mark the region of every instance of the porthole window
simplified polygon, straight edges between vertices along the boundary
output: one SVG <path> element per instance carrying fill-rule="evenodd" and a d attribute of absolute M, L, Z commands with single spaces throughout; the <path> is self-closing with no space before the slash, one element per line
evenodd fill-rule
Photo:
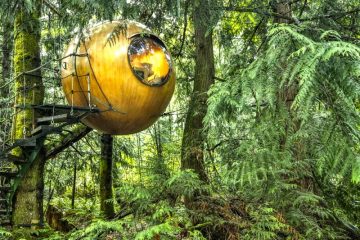
<path fill-rule="evenodd" d="M 131 67 L 133 72 L 137 77 L 140 80 L 145 84 L 152 86 L 158 86 L 162 85 L 166 83 L 172 70 L 170 55 L 165 46 L 157 37 L 151 35 L 143 36 L 139 34 L 132 37 L 128 50 L 128 55 L 129 63 Z"/>

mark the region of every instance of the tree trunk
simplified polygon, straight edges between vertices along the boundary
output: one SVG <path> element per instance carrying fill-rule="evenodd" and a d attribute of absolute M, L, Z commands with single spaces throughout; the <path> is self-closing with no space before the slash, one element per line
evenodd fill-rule
<path fill-rule="evenodd" d="M 163 151 L 163 144 L 161 140 L 161 129 L 160 124 L 158 121 L 154 126 L 154 133 L 153 137 L 156 148 L 156 151 L 157 157 L 154 163 L 153 168 L 154 166 L 153 173 L 155 173 L 163 176 L 164 179 L 168 177 L 168 169 L 164 160 Z"/>
<path fill-rule="evenodd" d="M 11 54 L 13 45 L 12 40 L 13 42 L 12 35 L 12 25 L 10 21 L 5 20 L 3 24 L 2 40 L 3 40 L 1 48 L 2 52 L 2 77 L 0 82 L 0 86 L 2 86 L 9 80 L 11 71 Z M 9 91 L 8 87 L 5 87 L 0 89 L 0 96 L 6 98 L 8 95 Z"/>
<path fill-rule="evenodd" d="M 14 40 L 14 76 L 18 76 L 22 73 L 40 67 L 40 47 L 39 47 L 41 28 L 39 19 L 41 15 L 41 0 L 36 0 L 34 3 L 34 9 L 29 13 L 25 12 L 26 7 L 20 7 L 16 12 L 14 26 L 15 39 Z M 44 183 L 43 179 L 44 173 L 44 167 L 45 151 L 41 150 L 22 179 L 13 199 L 13 211 L 12 220 L 15 225 L 31 224 L 43 222 L 43 195 Z M 28 135 L 33 127 L 34 112 L 29 107 L 30 104 L 42 104 L 44 96 L 44 89 L 41 76 L 41 70 L 36 70 L 29 75 L 23 74 L 17 78 L 15 84 L 15 102 L 16 112 L 13 124 L 13 135 L 15 139 L 21 139 Z M 14 150 L 13 154 L 20 156 L 23 152 L 19 148 Z"/>
<path fill-rule="evenodd" d="M 72 209 L 74 209 L 75 202 L 76 188 L 77 171 L 77 162 L 75 158 L 74 160 L 73 177 L 72 193 L 71 204 Z"/>
<path fill-rule="evenodd" d="M 104 214 L 105 218 L 110 218 L 114 217 L 114 213 L 113 190 L 113 181 L 112 177 L 113 165 L 112 156 L 113 140 L 113 136 L 106 134 L 101 135 L 101 147 L 100 170 L 100 202 L 101 212 Z"/>
<path fill-rule="evenodd" d="M 207 101 L 208 97 L 207 92 L 214 81 L 214 61 L 213 50 L 212 31 L 209 31 L 209 25 L 211 13 L 209 0 L 201 0 L 197 1 L 194 1 L 194 9 L 193 16 L 195 32 L 195 44 L 196 48 L 195 69 L 195 77 L 192 96 L 190 100 L 189 107 L 186 119 L 184 133 L 182 143 L 181 160 L 181 169 L 193 169 L 198 174 L 200 179 L 204 181 L 208 181 L 204 164 L 204 143 L 206 135 L 204 131 L 203 120 L 207 112 Z"/>
<path fill-rule="evenodd" d="M 22 179 L 14 197 L 13 202 L 14 202 L 13 209 L 12 221 L 15 226 L 38 225 L 36 224 L 43 225 L 43 202 L 44 180 L 44 167 L 45 161 L 43 153 L 40 153 L 33 163 L 30 168 Z"/>
<path fill-rule="evenodd" d="M 299 81 L 295 81 L 290 85 L 284 85 L 283 89 L 280 90 L 278 95 L 279 97 L 279 101 L 284 104 L 288 113 L 289 119 L 285 124 L 285 134 L 281 140 L 280 145 L 284 150 L 289 133 L 295 133 L 300 130 L 301 122 L 298 118 L 297 114 L 291 107 L 297 94 L 299 90 Z M 283 16 L 285 18 L 278 17 L 274 19 L 274 22 L 279 23 L 288 24 L 290 19 L 292 18 L 292 11 L 290 1 L 279 1 L 276 5 L 275 11 L 279 16 Z M 306 157 L 306 149 L 305 145 L 303 141 L 299 141 L 292 146 L 294 161 L 303 161 Z M 306 176 L 296 182 L 301 188 L 305 189 L 309 189 L 313 188 L 312 180 Z M 286 59 L 282 59 L 283 63 L 284 69 L 286 66 Z"/>
<path fill-rule="evenodd" d="M 289 23 L 289 18 L 290 20 L 292 16 L 292 12 L 290 3 L 289 2 L 291 1 L 283 0 L 281 1 L 279 1 L 276 3 L 274 11 L 276 12 L 279 17 L 275 17 L 274 21 L 277 23 Z"/>
<path fill-rule="evenodd" d="M 278 97 L 279 104 L 284 104 L 288 113 L 290 118 L 292 118 L 294 114 L 291 108 L 291 106 L 297 93 L 298 87 L 296 81 L 290 86 L 284 84 L 283 88 L 279 90 Z M 274 18 L 274 22 L 277 23 L 288 24 L 289 22 L 288 18 L 291 18 L 292 13 L 291 12 L 291 8 L 290 4 L 286 1 L 278 1 L 274 7 L 274 12 L 279 16 Z M 286 144 L 288 133 L 292 131 L 293 124 L 291 120 L 285 123 L 285 132 L 284 136 L 280 140 L 280 147 L 284 150 Z M 286 68 L 286 59 L 281 59 L 282 63 L 281 63 L 284 68 Z"/>

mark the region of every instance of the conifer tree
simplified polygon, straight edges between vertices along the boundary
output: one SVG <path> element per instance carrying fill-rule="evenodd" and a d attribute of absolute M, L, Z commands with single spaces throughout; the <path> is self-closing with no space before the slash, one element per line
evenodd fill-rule
<path fill-rule="evenodd" d="M 15 115 L 13 123 L 13 135 L 15 139 L 21 139 L 29 135 L 33 127 L 34 112 L 30 107 L 31 104 L 42 104 L 44 96 L 44 89 L 41 76 L 40 65 L 40 46 L 41 28 L 40 21 L 42 0 L 31 1 L 31 8 L 29 9 L 24 6 L 22 2 L 17 5 L 16 13 L 14 23 L 14 76 L 17 76 L 15 83 Z M 44 171 L 45 157 L 43 149 L 39 149 L 38 153 L 28 171 L 24 175 L 16 191 L 13 201 L 13 209 L 12 220 L 15 225 L 30 224 L 41 224 L 43 220 L 43 205 Z M 15 155 L 26 157 L 29 162 L 29 155 L 24 154 L 19 148 L 14 150 Z M 37 69 L 30 74 L 26 74 L 26 71 Z"/>
<path fill-rule="evenodd" d="M 210 13 L 211 1 L 209 0 L 201 0 L 199 1 L 193 1 L 193 16 L 195 35 L 195 69 L 195 74 L 193 90 L 190 99 L 189 107 L 186 118 L 181 153 L 181 165 L 182 169 L 193 169 L 199 176 L 201 180 L 206 181 L 208 180 L 205 168 L 204 155 L 204 147 L 206 135 L 204 131 L 203 120 L 207 111 L 207 101 L 208 97 L 207 92 L 214 81 L 214 63 L 213 44 L 212 31 L 209 27 L 211 12 Z"/>

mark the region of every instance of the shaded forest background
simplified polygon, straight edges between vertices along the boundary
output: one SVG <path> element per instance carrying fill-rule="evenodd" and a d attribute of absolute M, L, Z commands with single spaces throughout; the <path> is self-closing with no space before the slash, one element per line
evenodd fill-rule
<path fill-rule="evenodd" d="M 356 0 L 223 0 L 143 0 L 13 0 L 0 2 L 1 30 L 1 72 L 0 83 L 2 108 L 14 107 L 19 100 L 16 76 L 22 71 L 16 50 L 21 43 L 36 52 L 31 46 L 38 45 L 41 63 L 49 63 L 41 72 L 45 103 L 65 103 L 60 85 L 59 60 L 68 42 L 81 29 L 100 20 L 129 19 L 145 24 L 163 39 L 172 55 L 177 75 L 176 92 L 168 109 L 152 127 L 138 134 L 114 137 L 112 178 L 113 197 L 104 202 L 115 210 L 109 213 L 100 208 L 101 134 L 79 125 L 70 130 L 75 132 L 78 127 L 84 134 L 73 144 L 36 162 L 38 171 L 44 166 L 44 177 L 36 180 L 45 184 L 37 200 L 42 202 L 40 214 L 44 210 L 45 226 L 38 228 L 1 228 L 0 235 L 5 239 L 265 239 L 360 239 L 360 164 L 359 153 L 360 133 L 359 129 L 360 59 L 360 2 Z M 23 220 L 29 213 L 20 200 L 27 197 L 19 192 L 15 206 L 15 221 Z M 6 144 L 6 134 L 9 127 L 9 110 L 0 116 L 2 144 Z M 46 149 L 57 149 L 55 145 L 62 140 L 60 136 L 50 136 L 46 141 Z M 18 42 L 20 34 L 29 34 L 28 42 Z M 20 190 L 24 192 L 31 183 L 23 181 Z M 24 59 L 30 62 L 31 56 Z"/>

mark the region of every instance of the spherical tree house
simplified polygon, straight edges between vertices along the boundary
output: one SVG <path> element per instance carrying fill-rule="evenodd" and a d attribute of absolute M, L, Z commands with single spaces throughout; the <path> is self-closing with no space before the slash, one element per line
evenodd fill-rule
<path fill-rule="evenodd" d="M 62 62 L 62 85 L 68 103 L 72 106 L 98 108 L 100 112 L 91 114 L 82 120 L 84 124 L 107 134 L 122 135 L 135 133 L 144 130 L 154 123 L 165 110 L 173 94 L 175 85 L 175 71 L 170 55 L 164 43 L 144 26 L 138 23 L 130 21 L 114 21 L 100 23 L 73 39 L 69 44 Z"/>

